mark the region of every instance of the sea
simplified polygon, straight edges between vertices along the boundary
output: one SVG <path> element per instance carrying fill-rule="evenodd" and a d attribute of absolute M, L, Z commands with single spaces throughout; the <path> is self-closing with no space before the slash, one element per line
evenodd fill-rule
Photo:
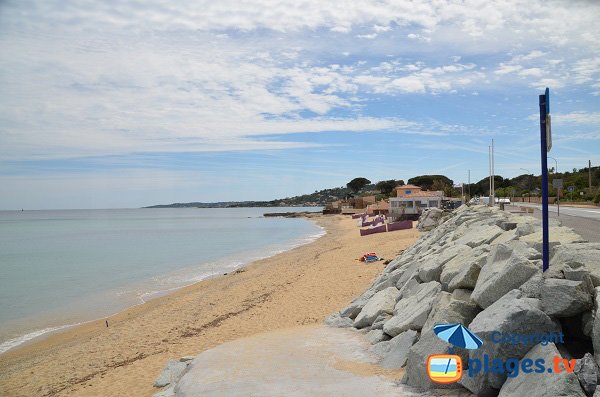
<path fill-rule="evenodd" d="M 313 241 L 326 233 L 312 221 L 300 218 L 263 217 L 265 212 L 308 211 L 318 212 L 322 208 L 278 208 L 188 208 L 75 210 L 0 211 L 0 353 L 53 332 L 117 313 L 125 309 L 199 281 L 233 271 L 253 261 L 271 256 Z"/>

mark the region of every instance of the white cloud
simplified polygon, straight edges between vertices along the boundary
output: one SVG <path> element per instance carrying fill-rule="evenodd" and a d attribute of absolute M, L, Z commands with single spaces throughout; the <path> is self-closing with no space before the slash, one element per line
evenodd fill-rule
<path fill-rule="evenodd" d="M 600 126 L 600 112 L 594 112 L 577 111 L 569 113 L 563 114 L 559 113 L 557 114 L 553 114 L 552 119 L 553 124 L 570 124 L 591 125 Z"/>

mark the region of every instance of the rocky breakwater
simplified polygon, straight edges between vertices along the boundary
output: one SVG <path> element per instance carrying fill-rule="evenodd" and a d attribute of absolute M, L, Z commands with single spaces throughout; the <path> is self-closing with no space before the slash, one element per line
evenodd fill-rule
<path fill-rule="evenodd" d="M 465 388 L 479 396 L 600 396 L 600 387 L 595 391 L 598 380 L 600 357 L 600 314 L 596 315 L 600 301 L 600 244 L 587 243 L 572 230 L 552 221 L 550 228 L 551 252 L 550 271 L 541 274 L 541 224 L 534 218 L 483 206 L 463 206 L 453 212 L 428 211 L 422 216 L 420 230 L 429 230 L 412 246 L 390 262 L 371 287 L 344 309 L 328 318 L 325 322 L 331 326 L 353 327 L 365 333 L 372 344 L 372 351 L 381 357 L 381 364 L 387 367 L 405 368 L 404 383 L 422 390 L 445 388 Z M 427 373 L 427 358 L 433 354 L 447 354 L 451 350 L 463 359 L 464 373 L 460 382 L 445 385 L 432 382 Z M 434 324 L 464 324 L 484 341 L 480 349 L 473 350 L 456 348 L 436 336 L 433 331 Z M 550 372 L 553 360 L 566 359 L 573 371 Z M 534 371 L 524 363 L 536 363 L 543 358 L 547 368 Z M 562 335 L 559 340 L 543 340 L 540 335 Z M 504 336 L 519 337 L 518 342 L 498 339 Z M 483 365 L 475 369 L 475 363 Z"/>

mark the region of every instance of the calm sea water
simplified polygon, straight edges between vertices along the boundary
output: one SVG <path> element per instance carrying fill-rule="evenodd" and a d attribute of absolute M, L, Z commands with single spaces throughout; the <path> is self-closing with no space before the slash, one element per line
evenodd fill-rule
<path fill-rule="evenodd" d="M 261 208 L 205 209 L 190 208 L 186 209 L 63 210 L 49 211 L 0 211 L 0 353 L 40 335 L 70 325 L 103 317 L 167 292 L 203 279 L 230 271 L 254 260 L 270 256 L 316 239 L 325 232 L 313 223 L 303 219 L 263 218 L 262 213 L 274 211 L 320 210 L 316 208 Z"/>

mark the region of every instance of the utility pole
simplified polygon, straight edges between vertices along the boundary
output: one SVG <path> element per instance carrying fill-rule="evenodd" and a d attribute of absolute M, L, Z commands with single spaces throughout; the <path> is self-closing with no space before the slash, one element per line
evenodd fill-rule
<path fill-rule="evenodd" d="M 589 187 L 591 193 L 592 184 L 591 171 L 591 160 L 588 160 L 588 171 Z"/>
<path fill-rule="evenodd" d="M 494 139 L 492 139 L 491 152 L 492 171 L 491 173 L 492 175 L 491 186 L 492 206 L 495 206 L 495 183 L 494 154 Z"/>
<path fill-rule="evenodd" d="M 468 191 L 469 199 L 471 199 L 470 183 L 470 168 L 468 171 Z"/>
<path fill-rule="evenodd" d="M 492 171 L 491 158 L 491 146 L 488 146 L 488 157 L 489 175 L 488 179 L 489 185 L 488 204 L 488 206 L 492 206 L 491 198 L 492 192 L 492 182 L 491 175 Z"/>

